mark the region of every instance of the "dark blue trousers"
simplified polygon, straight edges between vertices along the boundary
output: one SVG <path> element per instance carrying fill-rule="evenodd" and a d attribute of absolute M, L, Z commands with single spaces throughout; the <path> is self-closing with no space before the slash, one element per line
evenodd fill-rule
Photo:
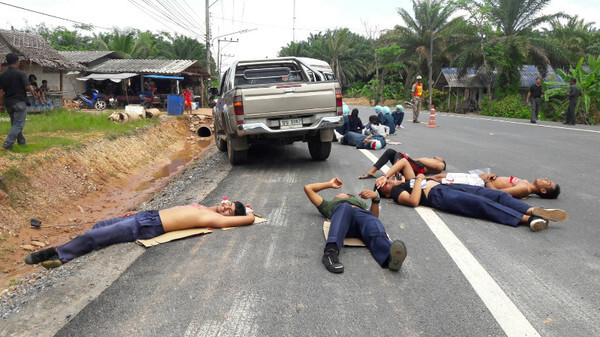
<path fill-rule="evenodd" d="M 122 218 L 117 218 L 101 221 L 95 224 L 92 229 L 77 237 L 65 244 L 57 247 L 57 252 L 60 260 L 65 263 L 73 259 L 86 254 L 96 249 L 118 243 L 128 242 L 132 242 L 138 239 L 147 239 L 158 236 L 165 233 L 159 216 L 158 211 L 143 211 L 134 215 Z"/>
<path fill-rule="evenodd" d="M 390 247 L 392 243 L 388 237 L 382 224 L 379 219 L 370 212 L 359 208 L 353 207 L 347 203 L 341 203 L 334 208 L 331 218 L 331 223 L 328 236 L 327 243 L 336 243 L 339 252 L 343 246 L 343 242 L 346 237 L 353 238 L 360 238 L 366 245 L 377 262 L 383 267 L 387 267 L 385 264 L 390 255 Z"/>
<path fill-rule="evenodd" d="M 517 227 L 525 213 L 531 206 L 514 198 L 506 192 L 480 187 L 461 184 L 445 185 L 440 184 L 432 188 L 429 193 L 428 199 L 433 207 L 444 211 L 474 218 L 485 219 L 510 226 Z"/>

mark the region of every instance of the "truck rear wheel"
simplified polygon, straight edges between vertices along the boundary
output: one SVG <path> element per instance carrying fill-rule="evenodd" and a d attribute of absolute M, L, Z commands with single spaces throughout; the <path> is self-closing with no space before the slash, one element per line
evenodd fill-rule
<path fill-rule="evenodd" d="M 321 161 L 325 160 L 329 157 L 331 150 L 331 142 L 323 142 L 318 139 L 308 141 L 308 146 L 310 154 L 313 160 Z"/>
<path fill-rule="evenodd" d="M 234 150 L 231 139 L 231 138 L 235 136 L 228 135 L 227 138 L 227 146 L 228 158 L 231 164 L 234 165 L 238 165 L 243 163 L 246 162 L 247 158 L 247 150 L 243 150 L 239 151 Z"/>
<path fill-rule="evenodd" d="M 228 151 L 227 150 L 227 144 L 219 135 L 216 129 L 214 133 L 216 147 L 222 152 Z"/>

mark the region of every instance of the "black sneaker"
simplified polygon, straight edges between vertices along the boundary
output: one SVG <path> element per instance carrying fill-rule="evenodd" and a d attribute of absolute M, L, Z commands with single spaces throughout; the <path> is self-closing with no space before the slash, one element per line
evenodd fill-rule
<path fill-rule="evenodd" d="M 31 253 L 25 257 L 25 263 L 30 265 L 35 264 L 41 263 L 41 262 L 54 259 L 58 260 L 58 258 L 57 253 L 55 247 L 51 247 L 37 252 Z"/>
<path fill-rule="evenodd" d="M 529 219 L 529 225 L 531 230 L 535 232 L 543 230 L 547 228 L 548 224 L 548 220 L 546 220 L 536 216 L 531 216 Z"/>
<path fill-rule="evenodd" d="M 322 258 L 322 262 L 325 266 L 328 271 L 334 273 L 341 273 L 345 270 L 342 264 L 339 260 L 338 254 L 335 250 L 331 249 L 330 249 L 326 251 L 325 251 Z"/>
<path fill-rule="evenodd" d="M 392 244 L 390 248 L 390 259 L 388 263 L 388 268 L 392 271 L 399 271 L 407 255 L 407 250 L 405 244 L 400 240 L 395 240 Z"/>
<path fill-rule="evenodd" d="M 13 150 L 13 145 L 11 144 L 4 143 L 2 147 L 7 150 Z"/>
<path fill-rule="evenodd" d="M 566 211 L 559 209 L 546 209 L 538 207 L 534 207 L 531 213 L 532 216 L 540 217 L 540 218 L 552 221 L 559 222 L 564 221 L 568 219 L 568 214 Z"/>

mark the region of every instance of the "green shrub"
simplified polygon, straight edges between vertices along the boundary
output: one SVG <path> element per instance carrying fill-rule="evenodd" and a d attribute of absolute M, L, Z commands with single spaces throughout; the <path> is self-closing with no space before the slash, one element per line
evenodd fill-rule
<path fill-rule="evenodd" d="M 499 100 L 490 102 L 487 98 L 480 99 L 480 104 L 481 114 L 488 116 L 511 118 L 529 119 L 531 115 L 529 107 L 524 103 L 519 94 L 507 96 Z"/>

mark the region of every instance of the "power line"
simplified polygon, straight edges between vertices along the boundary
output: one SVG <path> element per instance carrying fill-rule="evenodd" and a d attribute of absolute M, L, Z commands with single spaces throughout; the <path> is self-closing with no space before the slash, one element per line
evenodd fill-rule
<path fill-rule="evenodd" d="M 136 2 L 136 0 L 129 0 L 130 4 L 131 3 L 147 14 L 149 16 L 158 22 L 174 32 L 179 32 L 179 28 L 173 28 L 170 24 L 168 20 L 166 20 L 159 15 L 153 12 L 145 6 L 142 4 Z"/>
<path fill-rule="evenodd" d="M 111 28 L 109 28 L 98 26 L 91 24 L 81 22 L 53 15 L 26 8 L 3 2 L 0 2 L 0 4 L 12 7 L 30 12 L 50 17 L 70 22 L 93 27 L 107 30 L 111 30 Z"/>
<path fill-rule="evenodd" d="M 287 26 L 275 25 L 266 24 L 249 22 L 238 20 L 234 20 L 222 17 L 213 17 L 215 18 L 233 22 L 241 23 L 251 25 L 257 26 L 261 26 L 275 28 L 280 28 L 291 29 L 291 28 Z M 326 30 L 331 28 L 326 27 L 318 28 L 314 27 L 316 28 L 296 28 L 296 30 L 301 30 L 315 32 Z"/>

